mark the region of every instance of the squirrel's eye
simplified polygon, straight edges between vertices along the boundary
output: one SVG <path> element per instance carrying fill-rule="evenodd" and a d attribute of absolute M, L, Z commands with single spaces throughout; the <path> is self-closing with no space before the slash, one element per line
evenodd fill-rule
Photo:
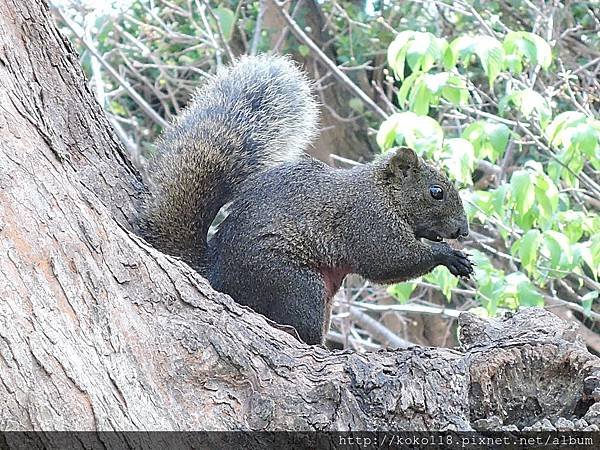
<path fill-rule="evenodd" d="M 429 191 L 432 197 L 436 200 L 443 200 L 444 194 L 443 189 L 438 185 L 434 185 L 430 186 Z"/>

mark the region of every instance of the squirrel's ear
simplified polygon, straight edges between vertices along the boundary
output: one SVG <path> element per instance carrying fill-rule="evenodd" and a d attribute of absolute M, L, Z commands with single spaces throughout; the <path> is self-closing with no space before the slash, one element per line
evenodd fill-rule
<path fill-rule="evenodd" d="M 417 155 L 414 150 L 408 147 L 400 147 L 391 151 L 395 152 L 388 162 L 391 172 L 397 175 L 404 174 L 411 170 L 416 171 L 419 167 L 419 159 Z"/>

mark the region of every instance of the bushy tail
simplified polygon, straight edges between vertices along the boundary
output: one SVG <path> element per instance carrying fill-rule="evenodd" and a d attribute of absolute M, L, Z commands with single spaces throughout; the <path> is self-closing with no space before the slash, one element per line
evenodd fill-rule
<path fill-rule="evenodd" d="M 300 156 L 316 132 L 317 110 L 306 76 L 286 57 L 261 55 L 252 57 L 243 57 L 230 67 L 219 70 L 216 76 L 197 91 L 191 103 L 171 128 L 165 131 L 158 143 L 158 152 L 149 165 L 150 195 L 142 209 L 139 223 L 142 234 L 155 246 L 164 252 L 182 258 L 202 273 L 208 228 L 221 207 L 230 201 L 238 187 L 251 175 L 281 162 Z"/>

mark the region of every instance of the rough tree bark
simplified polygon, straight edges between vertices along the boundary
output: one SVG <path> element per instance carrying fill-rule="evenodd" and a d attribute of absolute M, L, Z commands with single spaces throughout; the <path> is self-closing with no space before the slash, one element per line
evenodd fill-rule
<path fill-rule="evenodd" d="M 362 355 L 307 346 L 272 326 L 263 318 L 213 290 L 187 266 L 152 249 L 132 233 L 129 225 L 141 184 L 86 85 L 71 46 L 50 21 L 47 5 L 39 0 L 0 1 L 0 430 L 183 430 L 265 430 L 468 429 L 499 423 L 525 426 L 543 418 L 586 418 L 587 424 L 597 420 L 600 362 L 589 354 L 568 323 L 543 310 L 528 310 L 500 320 L 484 321 L 468 314 L 461 317 L 463 348 L 455 349 L 416 348 Z"/>

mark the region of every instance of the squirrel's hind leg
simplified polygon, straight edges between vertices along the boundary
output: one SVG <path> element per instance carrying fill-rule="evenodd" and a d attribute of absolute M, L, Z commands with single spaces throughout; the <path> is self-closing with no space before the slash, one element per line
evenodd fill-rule
<path fill-rule="evenodd" d="M 252 270 L 229 271 L 233 276 L 222 285 L 223 291 L 231 295 L 237 302 L 248 306 L 272 320 L 281 324 L 293 326 L 302 340 L 306 343 L 312 345 L 323 344 L 324 332 L 329 326 L 324 322 L 330 318 L 325 316 L 325 306 L 327 293 L 322 276 L 316 271 L 305 267 L 301 268 L 281 260 L 275 263 L 279 258 L 273 255 L 272 258 L 264 258 L 271 261 L 275 267 L 270 267 L 264 271 L 256 267 Z"/>

